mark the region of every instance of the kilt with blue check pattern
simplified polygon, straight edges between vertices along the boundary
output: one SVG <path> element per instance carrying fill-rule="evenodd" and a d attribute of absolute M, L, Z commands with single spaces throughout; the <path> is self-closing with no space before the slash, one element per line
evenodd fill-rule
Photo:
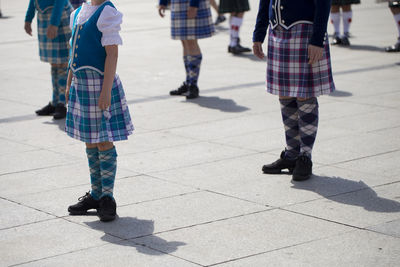
<path fill-rule="evenodd" d="M 205 38 L 212 36 L 215 30 L 213 25 L 211 13 L 209 0 L 200 0 L 197 15 L 194 19 L 187 19 L 187 13 L 188 9 L 190 0 L 171 0 L 171 33 L 172 39 L 181 40 L 191 40 Z"/>
<path fill-rule="evenodd" d="M 50 24 L 50 21 L 53 9 L 51 8 L 42 13 L 38 12 L 37 20 L 38 30 L 39 52 L 41 62 L 42 61 L 55 64 L 67 63 L 69 59 L 69 41 L 71 37 L 71 30 L 69 24 L 70 18 L 70 14 L 72 11 L 72 7 L 68 4 L 63 11 L 59 26 L 57 32 L 57 37 L 53 39 L 47 39 L 47 29 Z"/>
<path fill-rule="evenodd" d="M 312 24 L 298 24 L 291 27 L 288 31 L 279 26 L 272 30 L 269 30 L 268 39 L 267 71 L 266 86 L 269 93 L 281 96 L 305 98 L 316 97 L 320 95 L 328 94 L 335 90 L 335 87 L 332 75 L 330 55 L 328 40 L 326 37 L 322 59 L 313 65 L 308 64 L 308 46 L 313 32 L 313 28 Z"/>
<path fill-rule="evenodd" d="M 129 135 L 133 132 L 134 128 L 132 124 L 123 88 L 118 75 L 115 76 L 111 93 L 111 104 L 108 110 L 102 111 L 98 106 L 98 102 L 103 82 L 104 77 L 94 70 L 86 69 L 75 72 L 69 94 L 65 129 L 68 135 L 86 143 L 98 143 L 107 141 L 111 142 L 123 140 L 127 139 Z"/>

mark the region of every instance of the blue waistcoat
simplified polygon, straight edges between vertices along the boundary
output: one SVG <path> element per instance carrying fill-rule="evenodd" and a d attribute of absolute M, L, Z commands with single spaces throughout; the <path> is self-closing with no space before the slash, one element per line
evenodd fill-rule
<path fill-rule="evenodd" d="M 102 75 L 104 74 L 104 70 L 106 55 L 106 49 L 101 45 L 102 32 L 99 31 L 97 27 L 97 22 L 105 6 L 110 5 L 108 6 L 115 7 L 111 2 L 108 1 L 103 3 L 87 21 L 81 25 L 76 25 L 77 17 L 81 9 L 81 7 L 77 9 L 75 14 L 71 41 L 71 45 L 69 67 L 73 72 L 83 69 L 91 69 L 97 71 Z"/>

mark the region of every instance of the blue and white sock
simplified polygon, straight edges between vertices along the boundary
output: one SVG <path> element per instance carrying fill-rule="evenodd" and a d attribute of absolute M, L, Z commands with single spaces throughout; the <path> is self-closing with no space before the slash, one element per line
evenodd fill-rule
<path fill-rule="evenodd" d="M 61 67 L 57 68 L 57 85 L 58 97 L 58 101 L 59 103 L 63 103 L 65 106 L 65 93 L 67 78 L 67 68 L 65 67 Z"/>
<path fill-rule="evenodd" d="M 316 97 L 312 97 L 304 101 L 297 101 L 299 117 L 299 129 L 301 146 L 300 149 L 300 153 L 305 155 L 311 158 L 312 150 L 315 141 L 318 128 L 318 121 L 319 117 L 318 106 L 318 102 Z"/>
<path fill-rule="evenodd" d="M 291 98 L 289 99 L 280 99 L 282 119 L 284 124 L 286 144 L 285 153 L 285 157 L 291 159 L 296 159 L 300 152 L 300 145 L 299 124 L 298 107 L 297 103 L 296 98 Z"/>
<path fill-rule="evenodd" d="M 197 85 L 198 78 L 199 78 L 200 69 L 202 58 L 202 54 L 198 54 L 200 55 L 191 55 L 187 56 L 188 64 L 188 84 L 191 85 Z"/>
<path fill-rule="evenodd" d="M 101 177 L 100 169 L 99 152 L 97 148 L 87 148 L 86 150 L 88 161 L 90 173 L 91 183 L 91 195 L 95 200 L 99 200 L 102 194 L 102 190 Z"/>
<path fill-rule="evenodd" d="M 101 176 L 102 193 L 102 197 L 107 196 L 109 196 L 113 198 L 113 191 L 116 173 L 117 165 L 117 153 L 115 147 L 105 151 L 99 151 L 100 168 Z"/>
<path fill-rule="evenodd" d="M 59 100 L 58 82 L 58 68 L 53 66 L 51 66 L 51 70 L 52 84 L 52 90 L 53 88 L 52 97 L 52 105 L 55 106 L 58 104 Z"/>

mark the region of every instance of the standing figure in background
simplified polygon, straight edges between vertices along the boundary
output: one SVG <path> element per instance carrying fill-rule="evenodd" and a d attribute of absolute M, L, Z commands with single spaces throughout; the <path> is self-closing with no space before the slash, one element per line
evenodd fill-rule
<path fill-rule="evenodd" d="M 82 4 L 86 2 L 86 0 L 70 0 L 70 2 L 74 9 L 76 9 L 82 5 Z"/>
<path fill-rule="evenodd" d="M 239 34 L 240 28 L 243 22 L 244 13 L 250 10 L 249 4 L 248 0 L 220 0 L 219 13 L 230 13 L 230 42 L 228 48 L 228 52 L 234 54 L 240 54 L 245 52 L 249 52 L 252 50 L 249 48 L 240 46 L 240 41 Z"/>
<path fill-rule="evenodd" d="M 393 45 L 385 48 L 385 51 L 388 52 L 400 52 L 400 0 L 389 0 L 389 7 L 394 17 L 395 22 L 397 27 L 398 33 L 398 37 L 397 42 Z"/>
<path fill-rule="evenodd" d="M 326 32 L 330 7 L 330 1 L 294 0 L 296 1 L 260 0 L 260 4 L 253 39 L 253 51 L 256 56 L 263 60 L 264 56 L 262 46 L 269 26 L 268 33 L 267 76 L 266 86 L 269 93 L 277 95 L 279 99 L 286 140 L 286 147 L 277 161 L 263 166 L 262 171 L 267 174 L 280 174 L 282 169 L 288 169 L 294 181 L 301 181 L 309 179 L 312 173 L 312 151 L 318 129 L 319 113 L 319 105 L 316 97 L 321 95 L 330 94 L 335 88 L 332 76 L 329 46 Z"/>
<path fill-rule="evenodd" d="M 62 119 L 66 117 L 65 96 L 65 92 L 67 76 L 67 69 L 69 53 L 69 47 L 68 43 L 71 36 L 71 30 L 69 27 L 69 18 L 72 8 L 68 0 L 30 0 L 25 19 L 25 24 L 24 28 L 27 34 L 32 35 L 32 29 L 31 24 L 37 10 L 37 22 L 40 60 L 51 64 L 51 72 L 53 92 L 52 101 L 47 105 L 35 112 L 38 116 L 53 115 L 53 119 Z"/>
<path fill-rule="evenodd" d="M 217 15 L 218 13 L 217 18 L 214 24 L 215 25 L 217 25 L 225 21 L 226 19 L 226 18 L 223 14 L 219 13 L 219 7 L 215 0 L 210 0 L 210 3 L 213 8 L 217 13 Z"/>
<path fill-rule="evenodd" d="M 199 95 L 198 81 L 202 59 L 202 54 L 198 43 L 198 39 L 207 38 L 212 36 L 214 32 L 214 27 L 212 20 L 209 0 L 160 0 L 159 5 L 159 15 L 164 18 L 165 14 L 165 10 L 170 2 L 171 6 L 171 33 L 172 39 L 181 40 L 183 51 L 183 60 L 186 72 L 186 79 L 178 89 L 170 91 L 170 95 L 186 95 L 186 99 L 190 99 L 197 98 Z"/>
<path fill-rule="evenodd" d="M 352 20 L 353 15 L 351 7 L 352 4 L 360 4 L 360 0 L 332 0 L 331 12 L 330 14 L 331 22 L 334 27 L 334 31 L 332 44 L 337 45 L 350 46 L 349 35 L 349 31 Z M 343 34 L 340 33 L 340 26 L 341 18 L 343 23 Z"/>

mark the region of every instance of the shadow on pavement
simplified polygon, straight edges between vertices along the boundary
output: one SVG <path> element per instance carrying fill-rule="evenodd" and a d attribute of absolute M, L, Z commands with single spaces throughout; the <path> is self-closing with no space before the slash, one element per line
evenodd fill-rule
<path fill-rule="evenodd" d="M 365 210 L 384 213 L 400 212 L 400 202 L 380 197 L 377 194 L 374 190 L 362 181 L 355 181 L 338 177 L 329 177 L 312 175 L 314 176 L 310 180 L 303 182 L 296 182 L 292 181 L 292 188 L 311 191 L 316 193 L 332 201 L 348 205 L 363 207 Z"/>
<path fill-rule="evenodd" d="M 244 112 L 250 109 L 249 108 L 236 104 L 236 102 L 230 99 L 226 99 L 218 97 L 202 96 L 201 97 L 188 101 L 183 102 L 186 103 L 193 103 L 197 104 L 202 107 L 213 109 L 217 109 L 223 112 L 231 112 L 233 113 Z"/>
<path fill-rule="evenodd" d="M 351 50 L 359 50 L 363 51 L 380 52 L 385 52 L 383 47 L 380 47 L 368 45 L 350 45 L 350 46 L 346 48 L 349 48 Z"/>
<path fill-rule="evenodd" d="M 352 93 L 344 91 L 336 90 L 332 92 L 329 96 L 336 97 L 349 97 L 353 95 Z"/>
<path fill-rule="evenodd" d="M 261 60 L 263 59 L 260 59 L 253 54 L 254 53 L 248 52 L 250 53 L 245 53 L 233 55 L 235 57 L 242 58 L 246 58 L 250 60 L 260 62 L 264 62 L 265 64 L 266 60 L 267 59 Z"/>
<path fill-rule="evenodd" d="M 65 130 L 65 119 L 56 120 L 52 119 L 51 120 L 44 122 L 43 123 L 43 124 L 52 125 L 56 125 L 58 126 L 60 130 L 64 132 Z"/>
<path fill-rule="evenodd" d="M 135 247 L 138 252 L 149 255 L 163 255 L 166 253 L 171 253 L 177 250 L 179 246 L 187 245 L 186 243 L 174 241 L 169 242 L 159 237 L 152 235 L 154 231 L 154 221 L 150 220 L 142 220 L 131 217 L 117 217 L 114 221 L 105 223 L 100 221 L 84 222 L 86 225 L 95 230 L 103 231 L 105 235 L 101 237 L 102 240 L 108 242 L 119 245 Z M 110 235 L 123 239 L 128 239 L 141 238 L 147 240 L 146 245 L 137 244 L 134 240 L 130 240 L 131 242 L 114 242 L 110 240 Z M 158 250 L 153 249 L 151 244 L 155 244 Z"/>

